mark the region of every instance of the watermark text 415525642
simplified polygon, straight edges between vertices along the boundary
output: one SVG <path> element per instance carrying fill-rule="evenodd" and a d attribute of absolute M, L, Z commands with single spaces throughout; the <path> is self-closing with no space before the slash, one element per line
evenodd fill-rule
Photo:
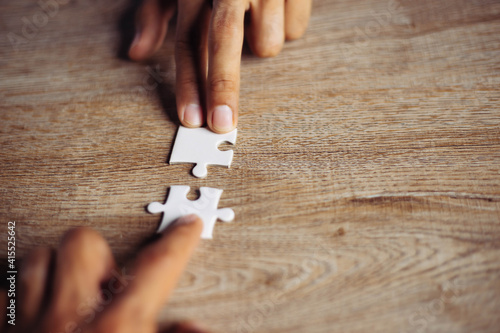
<path fill-rule="evenodd" d="M 24 16 L 20 18 L 23 24 L 21 30 L 16 32 L 12 31 L 7 33 L 7 37 L 15 51 L 18 51 L 20 45 L 26 44 L 35 38 L 43 27 L 47 25 L 49 21 L 57 15 L 61 6 L 69 3 L 69 0 L 40 0 L 37 2 L 38 8 L 30 15 Z"/>
<path fill-rule="evenodd" d="M 8 263 L 7 274 L 8 288 L 7 293 L 8 297 L 7 310 L 8 323 L 11 325 L 15 325 L 16 313 L 16 297 L 16 277 L 17 271 L 16 267 L 15 246 L 15 221 L 9 221 L 8 223 L 7 242 L 7 257 Z"/>

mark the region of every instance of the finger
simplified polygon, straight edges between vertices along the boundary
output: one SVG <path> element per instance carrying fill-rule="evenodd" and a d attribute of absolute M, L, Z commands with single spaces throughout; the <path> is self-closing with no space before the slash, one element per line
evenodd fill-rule
<path fill-rule="evenodd" d="M 175 1 L 148 0 L 144 0 L 139 9 L 136 15 L 136 34 L 129 50 L 129 57 L 133 60 L 142 60 L 147 58 L 159 49 L 166 35 L 168 24 L 175 12 Z"/>
<path fill-rule="evenodd" d="M 305 32 L 308 25 L 310 16 L 311 14 L 312 0 L 286 0 L 285 9 L 285 34 L 286 40 L 292 40 L 300 38 Z"/>
<path fill-rule="evenodd" d="M 189 215 L 178 220 L 159 240 L 145 248 L 138 256 L 127 278 L 130 282 L 124 292 L 119 296 L 105 315 L 101 316 L 93 331 L 109 331 L 111 327 L 117 332 L 153 332 L 156 328 L 156 319 L 157 315 L 170 295 L 187 263 L 199 241 L 203 225 L 202 221 L 196 215 Z"/>
<path fill-rule="evenodd" d="M 268 1 L 258 1 L 253 4 L 250 9 L 251 21 L 247 29 L 247 40 L 254 54 L 260 57 L 269 57 L 276 56 L 281 50 L 283 46 L 285 38 L 284 27 L 284 0 L 270 0 Z"/>
<path fill-rule="evenodd" d="M 214 0 L 212 15 L 209 30 L 209 60 L 207 84 L 207 107 L 208 111 L 207 118 L 208 126 L 214 131 L 218 133 L 223 133 L 228 132 L 235 128 L 237 123 L 239 89 L 240 79 L 240 67 L 244 28 L 245 3 L 243 1 L 225 0 Z"/>
<path fill-rule="evenodd" d="M 70 231 L 65 235 L 57 252 L 53 285 L 52 299 L 43 326 L 48 331 L 68 331 L 68 325 L 76 324 L 79 319 L 86 321 L 92 321 L 96 311 L 102 310 L 102 303 L 101 284 L 109 278 L 115 264 L 109 246 L 99 233 L 89 228 L 78 228 Z M 72 331 L 77 330 L 72 327 Z"/>
<path fill-rule="evenodd" d="M 19 279 L 19 318 L 24 318 L 19 324 L 24 328 L 26 328 L 34 322 L 39 314 L 48 287 L 48 279 L 52 257 L 52 251 L 47 248 L 41 248 L 33 251 L 24 258 L 20 272 Z"/>
<path fill-rule="evenodd" d="M 204 0 L 196 0 L 192 1 L 181 1 L 179 4 L 179 12 L 177 26 L 175 54 L 176 64 L 176 100 L 179 119 L 184 126 L 191 127 L 198 127 L 204 124 L 204 120 L 203 105 L 202 101 L 204 97 L 201 93 L 203 89 L 206 78 L 207 62 L 207 28 L 209 20 L 210 10 L 208 3 Z"/>

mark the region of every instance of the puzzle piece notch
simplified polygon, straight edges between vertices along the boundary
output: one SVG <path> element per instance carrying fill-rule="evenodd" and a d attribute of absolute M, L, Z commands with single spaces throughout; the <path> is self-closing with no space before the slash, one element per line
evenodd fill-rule
<path fill-rule="evenodd" d="M 195 177 L 202 178 L 206 177 L 208 172 L 207 165 L 217 165 L 230 167 L 233 157 L 233 150 L 222 151 L 217 148 L 222 142 L 228 142 L 234 145 L 236 143 L 237 129 L 225 134 L 218 134 L 213 132 L 207 128 L 188 128 L 179 126 L 169 164 L 182 163 L 194 163 L 195 165 L 192 172 Z"/>
<path fill-rule="evenodd" d="M 206 239 L 211 239 L 213 231 L 217 218 L 225 222 L 229 222 L 233 220 L 235 215 L 233 210 L 229 208 L 217 209 L 218 203 L 222 194 L 223 190 L 214 188 L 204 187 L 200 187 L 200 197 L 194 201 L 187 199 L 186 195 L 188 194 L 190 187 L 186 186 L 175 185 L 170 187 L 170 189 L 167 200 L 164 204 L 157 202 L 150 203 L 147 207 L 148 212 L 153 214 L 163 212 L 163 217 L 157 232 L 160 233 L 169 226 L 172 222 L 185 215 L 194 214 L 198 215 L 202 220 L 204 225 L 201 238 Z"/>

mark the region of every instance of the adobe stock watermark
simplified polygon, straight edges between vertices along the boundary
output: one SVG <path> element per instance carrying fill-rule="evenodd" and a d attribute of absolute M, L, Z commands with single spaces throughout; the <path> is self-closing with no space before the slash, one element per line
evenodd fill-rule
<path fill-rule="evenodd" d="M 15 326 L 16 322 L 16 283 L 17 274 L 16 257 L 16 221 L 9 221 L 7 225 L 8 225 L 7 238 L 7 258 L 8 265 L 7 274 L 7 278 L 9 288 L 7 291 L 7 295 L 8 299 L 7 304 L 7 310 L 8 324 L 14 326 Z"/>
<path fill-rule="evenodd" d="M 276 310 L 278 306 L 286 302 L 285 293 L 299 287 L 309 277 L 313 275 L 313 272 L 317 267 L 322 266 L 320 260 L 315 259 L 317 254 L 316 250 L 312 255 L 313 258 L 305 258 L 301 263 L 302 271 L 303 272 L 286 283 L 284 290 L 277 290 L 269 294 L 265 299 L 253 302 L 254 309 L 244 317 L 238 317 L 235 328 L 237 333 L 248 333 L 257 332 L 259 327 L 264 324 L 265 319 L 273 314 Z M 326 247 L 326 245 L 320 242 L 320 246 L 322 250 L 327 252 L 329 256 L 327 259 L 331 267 L 332 273 L 335 274 L 338 270 L 338 268 L 335 260 L 332 256 L 334 251 Z"/>
<path fill-rule="evenodd" d="M 397 0 L 389 0 L 386 9 L 380 12 L 371 11 L 371 15 L 373 19 L 366 22 L 363 27 L 357 26 L 354 28 L 356 35 L 353 45 L 340 44 L 343 54 L 347 58 L 355 54 L 363 53 L 363 49 L 369 41 L 369 40 L 378 36 L 381 32 L 383 27 L 387 26 L 394 21 L 394 18 L 402 13 L 403 8 Z"/>
<path fill-rule="evenodd" d="M 166 82 L 170 82 L 174 75 L 173 71 L 168 71 L 164 72 L 161 68 L 159 63 L 155 65 L 149 65 L 145 67 L 146 74 L 143 75 L 142 80 L 142 85 L 134 87 L 134 91 L 143 94 L 148 94 L 156 90 L 162 84 Z"/>
<path fill-rule="evenodd" d="M 150 96 L 163 84 L 171 83 L 174 79 L 174 71 L 164 71 L 159 64 L 155 65 L 148 65 L 144 67 L 145 73 L 142 75 L 141 84 L 135 86 L 127 92 L 121 92 L 113 95 L 112 97 L 114 102 L 130 103 L 135 98 L 139 96 Z M 85 101 L 90 104 L 95 103 L 104 102 L 110 99 L 109 91 L 104 88 L 98 89 L 94 87 L 90 87 L 87 92 L 82 92 L 82 94 L 86 94 Z"/>
<path fill-rule="evenodd" d="M 122 268 L 121 273 L 113 269 L 111 273 L 112 277 L 107 284 L 98 294 L 93 297 L 89 297 L 77 306 L 76 313 L 80 322 L 72 321 L 67 322 L 64 326 L 64 331 L 52 333 L 79 333 L 83 331 L 82 326 L 90 324 L 95 319 L 97 315 L 104 310 L 106 306 L 110 304 L 117 295 L 123 292 L 130 282 L 134 280 L 135 276 L 126 274 L 126 268 Z"/>
<path fill-rule="evenodd" d="M 415 332 L 419 333 L 427 331 L 429 325 L 436 321 L 436 318 L 443 313 L 446 307 L 454 303 L 463 291 L 465 284 L 458 278 L 451 281 L 447 281 L 443 284 L 441 293 L 439 297 L 422 306 L 408 317 L 407 321 L 410 326 L 405 329 L 400 331 L 400 333 L 404 333 Z"/>
<path fill-rule="evenodd" d="M 55 17 L 59 12 L 61 6 L 68 4 L 71 0 L 40 0 L 37 2 L 39 9 L 30 16 L 24 16 L 20 19 L 23 23 L 20 33 L 10 32 L 7 35 L 13 49 L 17 52 L 20 46 L 28 43 L 36 37 L 41 29 L 47 25 L 49 21 Z"/>

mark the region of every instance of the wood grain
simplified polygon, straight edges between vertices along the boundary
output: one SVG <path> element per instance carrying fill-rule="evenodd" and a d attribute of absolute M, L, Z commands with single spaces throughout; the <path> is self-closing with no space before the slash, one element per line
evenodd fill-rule
<path fill-rule="evenodd" d="M 16 220 L 18 259 L 34 246 L 55 246 L 66 229 L 83 225 L 98 229 L 109 241 L 120 262 L 126 260 L 158 226 L 159 216 L 146 214 L 145 207 L 149 202 L 163 200 L 169 185 L 209 186 L 225 189 L 219 207 L 232 207 L 236 213 L 235 223 L 216 225 L 213 241 L 203 241 L 161 319 L 197 318 L 219 332 L 499 332 L 500 320 L 500 2 L 496 0 L 425 0 L 315 1 L 310 26 L 304 38 L 287 44 L 278 58 L 258 59 L 246 52 L 242 62 L 241 106 L 238 138 L 232 169 L 210 167 L 208 179 L 198 180 L 189 175 L 191 166 L 166 164 L 176 129 L 173 63 L 173 30 L 160 53 L 148 63 L 133 63 L 117 58 L 120 36 L 117 22 L 127 7 L 127 2 L 71 1 L 15 49 L 7 37 L 10 32 L 23 36 L 24 17 L 31 21 L 40 10 L 36 1 L 1 1 L 0 15 L 0 166 L 0 216 L 3 223 Z M 5 248 L 6 238 L 0 236 L 0 248 Z"/>

